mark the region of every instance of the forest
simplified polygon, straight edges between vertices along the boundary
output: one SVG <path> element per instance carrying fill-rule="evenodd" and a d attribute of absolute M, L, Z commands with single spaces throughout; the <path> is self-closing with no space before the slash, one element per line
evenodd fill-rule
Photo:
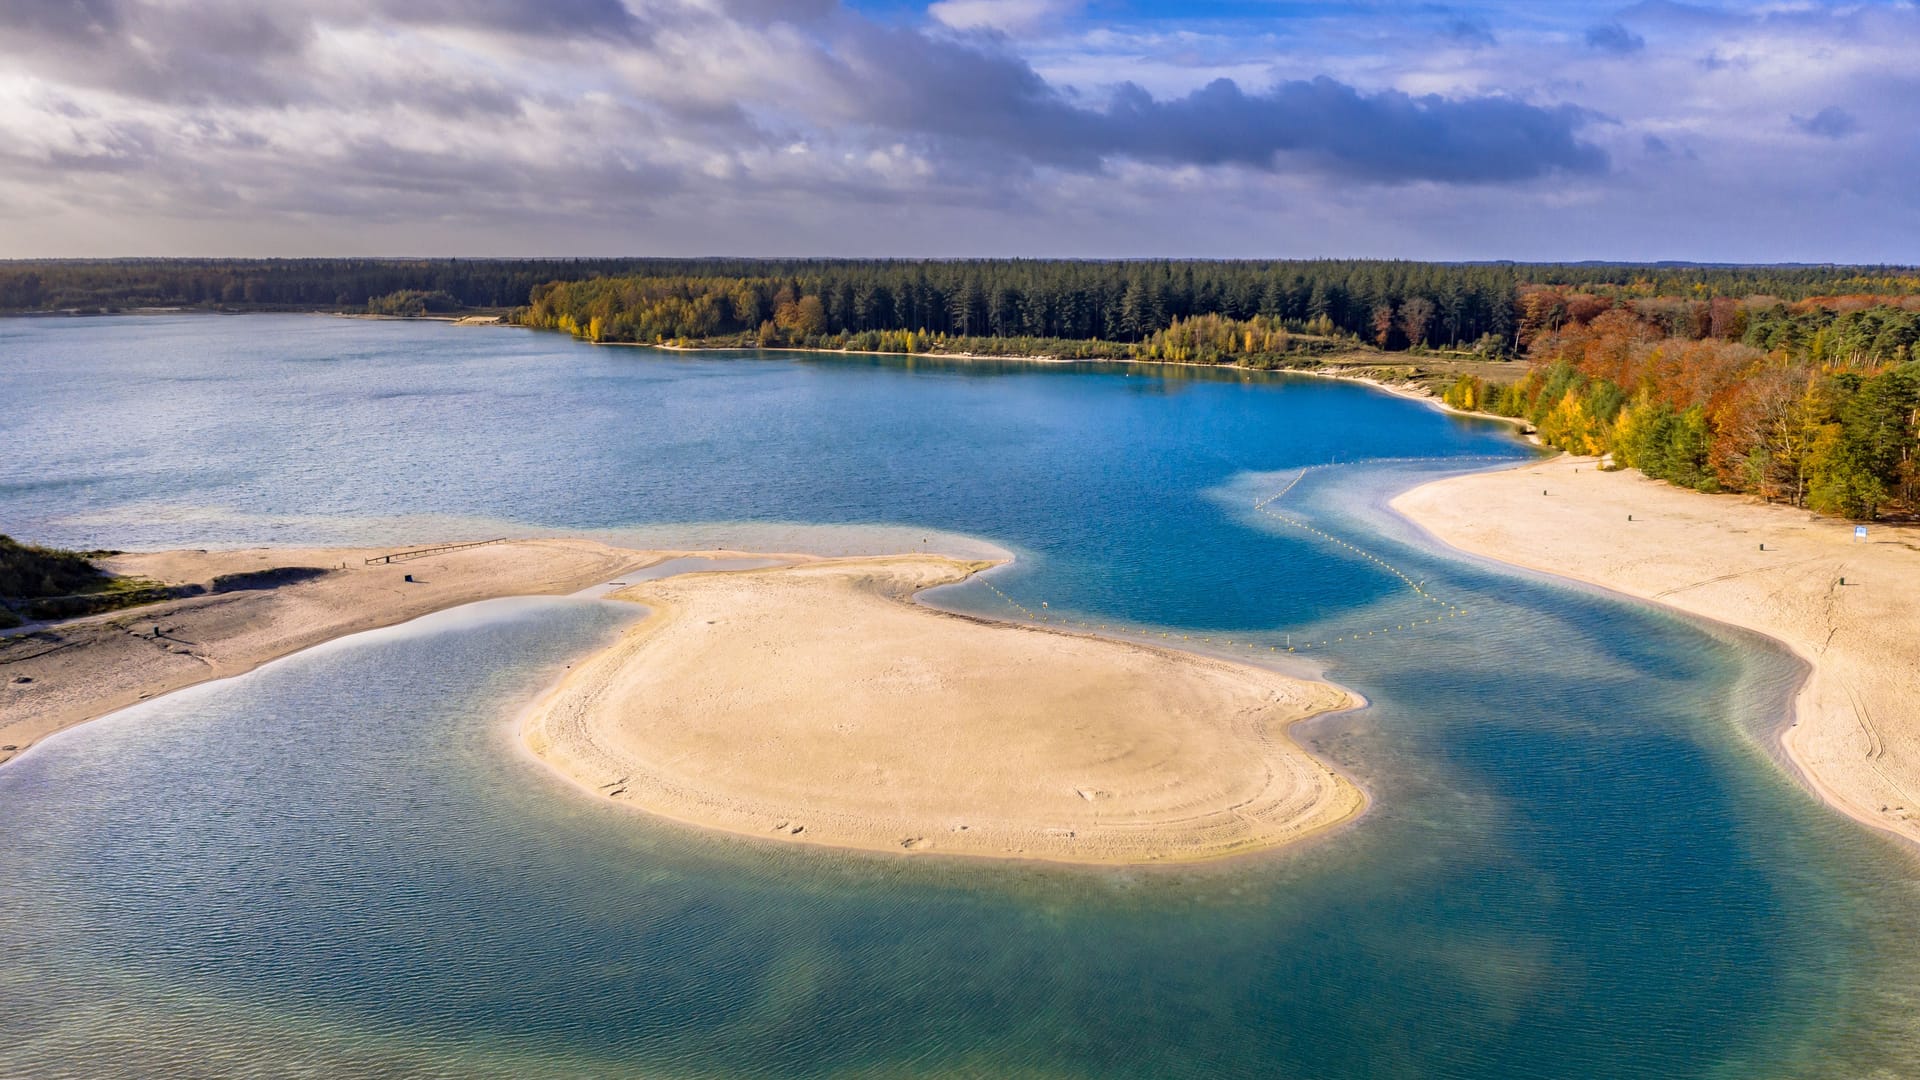
<path fill-rule="evenodd" d="M 384 298 L 410 294 L 444 299 L 448 308 L 504 309 L 524 304 L 534 285 L 556 279 L 635 272 L 641 260 L 270 259 L 126 259 L 89 261 L 69 260 L 0 261 L 0 312 L 109 312 L 143 308 L 188 308 L 214 310 L 315 310 L 365 312 Z"/>
<path fill-rule="evenodd" d="M 1521 350 L 1521 292 L 1546 285 L 1621 300 L 1673 297 L 1690 301 L 1765 295 L 1791 302 L 1838 293 L 1920 294 L 1920 272 L 1892 268 L 1452 264 L 1351 260 L 1297 261 L 971 261 L 699 262 L 683 274 L 663 265 L 639 274 L 555 280 L 535 288 L 517 320 L 603 342 L 738 344 L 921 351 L 948 337 L 1036 343 L 1102 342 L 1068 352 L 1135 357 L 1158 336 L 1184 326 L 1186 330 L 1160 342 L 1163 357 L 1203 361 L 1274 351 L 1264 335 L 1282 329 L 1307 338 L 1336 338 L 1385 350 L 1444 348 L 1505 356 Z"/>
<path fill-rule="evenodd" d="M 656 342 L 726 335 L 759 337 L 768 321 L 781 344 L 887 330 L 946 336 L 1138 342 L 1181 321 L 1209 314 L 1243 322 L 1262 316 L 1310 334 L 1343 335 L 1381 348 L 1442 347 L 1518 348 L 1516 298 L 1526 287 L 1549 286 L 1626 299 L 1772 296 L 1791 302 L 1827 295 L 1920 293 L 1920 271 L 1896 267 L 1449 263 L 1366 260 L 885 260 L 709 259 L 491 259 L 43 260 L 0 261 L 0 312 L 99 312 L 160 307 L 415 313 L 529 306 L 530 324 L 557 326 L 564 315 L 587 337 L 596 316 L 605 339 Z"/>
<path fill-rule="evenodd" d="M 1520 297 L 1520 339 L 1532 361 L 1523 377 L 1504 386 L 1462 376 L 1443 395 L 1448 405 L 1529 420 L 1547 444 L 1579 454 L 1610 455 L 1610 463 L 1698 490 L 1731 492 L 1861 520 L 1920 510 L 1920 299 L 1911 295 L 1825 297 L 1790 303 L 1771 297 L 1624 300 L 1557 289 L 1531 289 Z"/>

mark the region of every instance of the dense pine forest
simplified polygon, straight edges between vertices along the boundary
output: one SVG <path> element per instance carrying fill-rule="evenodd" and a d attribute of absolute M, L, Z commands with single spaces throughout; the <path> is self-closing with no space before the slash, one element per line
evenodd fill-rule
<path fill-rule="evenodd" d="M 636 272 L 640 260 L 470 260 L 310 259 L 264 260 L 133 259 L 96 261 L 57 260 L 0 262 L 0 312 L 106 312 L 145 308 L 183 307 L 216 310 L 292 310 L 379 311 L 383 300 L 432 300 L 391 313 L 418 314 L 428 310 L 503 309 L 525 304 L 534 285 L 557 279 Z"/>
<path fill-rule="evenodd" d="M 1920 270 L 1883 267 L 1785 266 L 1450 264 L 1366 260 L 1216 261 L 606 259 L 588 260 L 297 259 L 289 260 L 60 260 L 0 262 L 0 312 L 108 311 L 147 308 L 445 311 L 535 306 L 541 318 L 569 315 L 583 329 L 598 315 L 608 339 L 650 341 L 757 333 L 791 301 L 782 338 L 892 330 L 958 336 L 1140 341 L 1180 320 L 1207 314 L 1244 321 L 1259 316 L 1355 337 L 1385 348 L 1474 345 L 1485 338 L 1513 343 L 1518 290 L 1531 285 L 1559 286 L 1624 297 L 1775 297 L 1791 302 L 1824 295 L 1920 293 Z M 553 282 L 570 287 L 533 292 Z"/>
<path fill-rule="evenodd" d="M 1282 327 L 1310 336 L 1339 336 L 1387 350 L 1428 347 L 1467 348 L 1498 355 L 1520 348 L 1520 293 L 1529 286 L 1565 286 L 1622 299 L 1662 297 L 1697 299 L 1767 295 L 1790 301 L 1843 293 L 1920 293 L 1920 272 L 1885 268 L 1443 264 L 1370 261 L 990 261 L 697 262 L 682 268 L 663 263 L 641 274 L 562 280 L 534 289 L 520 321 L 599 341 L 664 342 L 736 337 L 764 345 L 868 347 L 905 351 L 860 335 L 1018 339 L 1136 344 L 1198 318 L 1215 318 L 1264 332 Z"/>
<path fill-rule="evenodd" d="M 1525 359 L 1510 378 L 1464 375 L 1445 392 L 1449 405 L 1530 420 L 1546 442 L 1701 490 L 1738 492 L 1858 519 L 1920 511 L 1920 269 L 1887 267 L 1793 266 L 1450 264 L 1354 260 L 1286 261 L 810 260 L 357 260 L 145 260 L 0 262 L 0 312 L 91 312 L 167 307 L 225 310 L 323 310 L 402 315 L 510 310 L 513 321 L 594 341 L 1133 359 L 1271 367 L 1313 364 L 1330 351 Z"/>

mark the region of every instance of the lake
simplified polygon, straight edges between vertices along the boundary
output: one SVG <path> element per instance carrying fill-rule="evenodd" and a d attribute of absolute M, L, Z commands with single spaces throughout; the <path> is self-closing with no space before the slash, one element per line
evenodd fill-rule
<path fill-rule="evenodd" d="M 1532 456 L 1506 429 L 1329 379 L 1197 369 L 600 348 L 519 330 L 294 316 L 0 319 L 0 532 L 84 548 L 366 543 L 567 531 L 633 544 L 813 551 L 1009 550 L 1015 565 L 931 598 L 955 609 L 1021 619 L 1019 606 L 1124 629 L 1283 651 L 1368 697 L 1370 708 L 1295 729 L 1375 797 L 1360 821 L 1298 850 L 1187 869 L 1117 870 L 827 853 L 709 835 L 582 799 L 518 750 L 513 721 L 535 694 L 633 618 L 620 604 L 584 599 L 501 599 L 343 640 L 62 733 L 0 770 L 0 1073 L 10 1075 L 1659 1077 L 1904 1076 L 1920 1074 L 1920 869 L 1891 843 L 1829 812 L 1790 780 L 1768 751 L 1800 670 L 1764 639 L 1444 551 L 1385 507 L 1392 495 L 1427 479 Z"/>

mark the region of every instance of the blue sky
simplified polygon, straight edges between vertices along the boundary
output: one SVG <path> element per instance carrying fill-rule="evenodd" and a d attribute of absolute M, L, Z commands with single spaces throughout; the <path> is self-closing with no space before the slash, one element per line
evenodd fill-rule
<path fill-rule="evenodd" d="M 1004 255 L 1920 261 L 1920 7 L 1913 2 L 1716 4 L 1318 3 L 1130 0 L 25 0 L 0 7 L 0 257 L 144 254 L 669 254 Z"/>

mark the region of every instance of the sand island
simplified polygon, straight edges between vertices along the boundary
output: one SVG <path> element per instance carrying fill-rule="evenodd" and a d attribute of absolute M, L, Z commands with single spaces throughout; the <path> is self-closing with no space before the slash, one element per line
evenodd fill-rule
<path fill-rule="evenodd" d="M 1364 805 L 1360 791 L 1285 736 L 1289 723 L 1360 702 L 1339 688 L 1262 669 L 1137 644 L 980 620 L 902 602 L 920 590 L 961 580 L 984 565 L 931 556 L 825 560 L 768 570 L 680 575 L 614 594 L 649 606 L 652 614 L 611 649 L 580 666 L 526 722 L 526 738 L 536 753 L 590 790 L 675 819 L 746 834 L 841 847 L 1106 863 L 1203 859 L 1274 847 L 1347 819 Z"/>
<path fill-rule="evenodd" d="M 1811 667 L 1781 745 L 1810 787 L 1835 807 L 1863 822 L 1920 844 L 1920 538 L 1908 530 L 1870 525 L 1865 539 L 1855 539 L 1854 524 L 1798 510 L 1683 490 L 1633 472 L 1599 470 L 1595 459 L 1564 456 L 1527 467 L 1457 476 L 1425 485 L 1397 497 L 1391 505 L 1450 545 L 1490 558 L 1588 582 L 1768 635 L 1786 644 Z"/>
<path fill-rule="evenodd" d="M 1351 818 L 1365 805 L 1361 791 L 1286 736 L 1290 723 L 1362 703 L 1342 688 L 1228 661 L 1122 641 L 976 619 L 912 602 L 917 593 L 995 565 L 930 555 L 829 559 L 783 554 L 775 567 L 680 574 L 623 588 L 612 597 L 646 605 L 648 614 L 606 651 L 583 660 L 525 721 L 526 744 L 583 792 L 689 824 L 796 844 L 1112 864 L 1191 861 L 1275 848 Z M 358 549 L 263 549 L 119 555 L 109 569 L 171 584 L 214 583 L 242 574 L 246 586 L 48 626 L 0 640 L 2 761 L 48 734 L 175 688 L 235 674 L 322 641 L 494 596 L 573 593 L 690 552 L 628 550 L 581 539 L 502 541 L 393 563 L 367 563 L 382 552 Z"/>

